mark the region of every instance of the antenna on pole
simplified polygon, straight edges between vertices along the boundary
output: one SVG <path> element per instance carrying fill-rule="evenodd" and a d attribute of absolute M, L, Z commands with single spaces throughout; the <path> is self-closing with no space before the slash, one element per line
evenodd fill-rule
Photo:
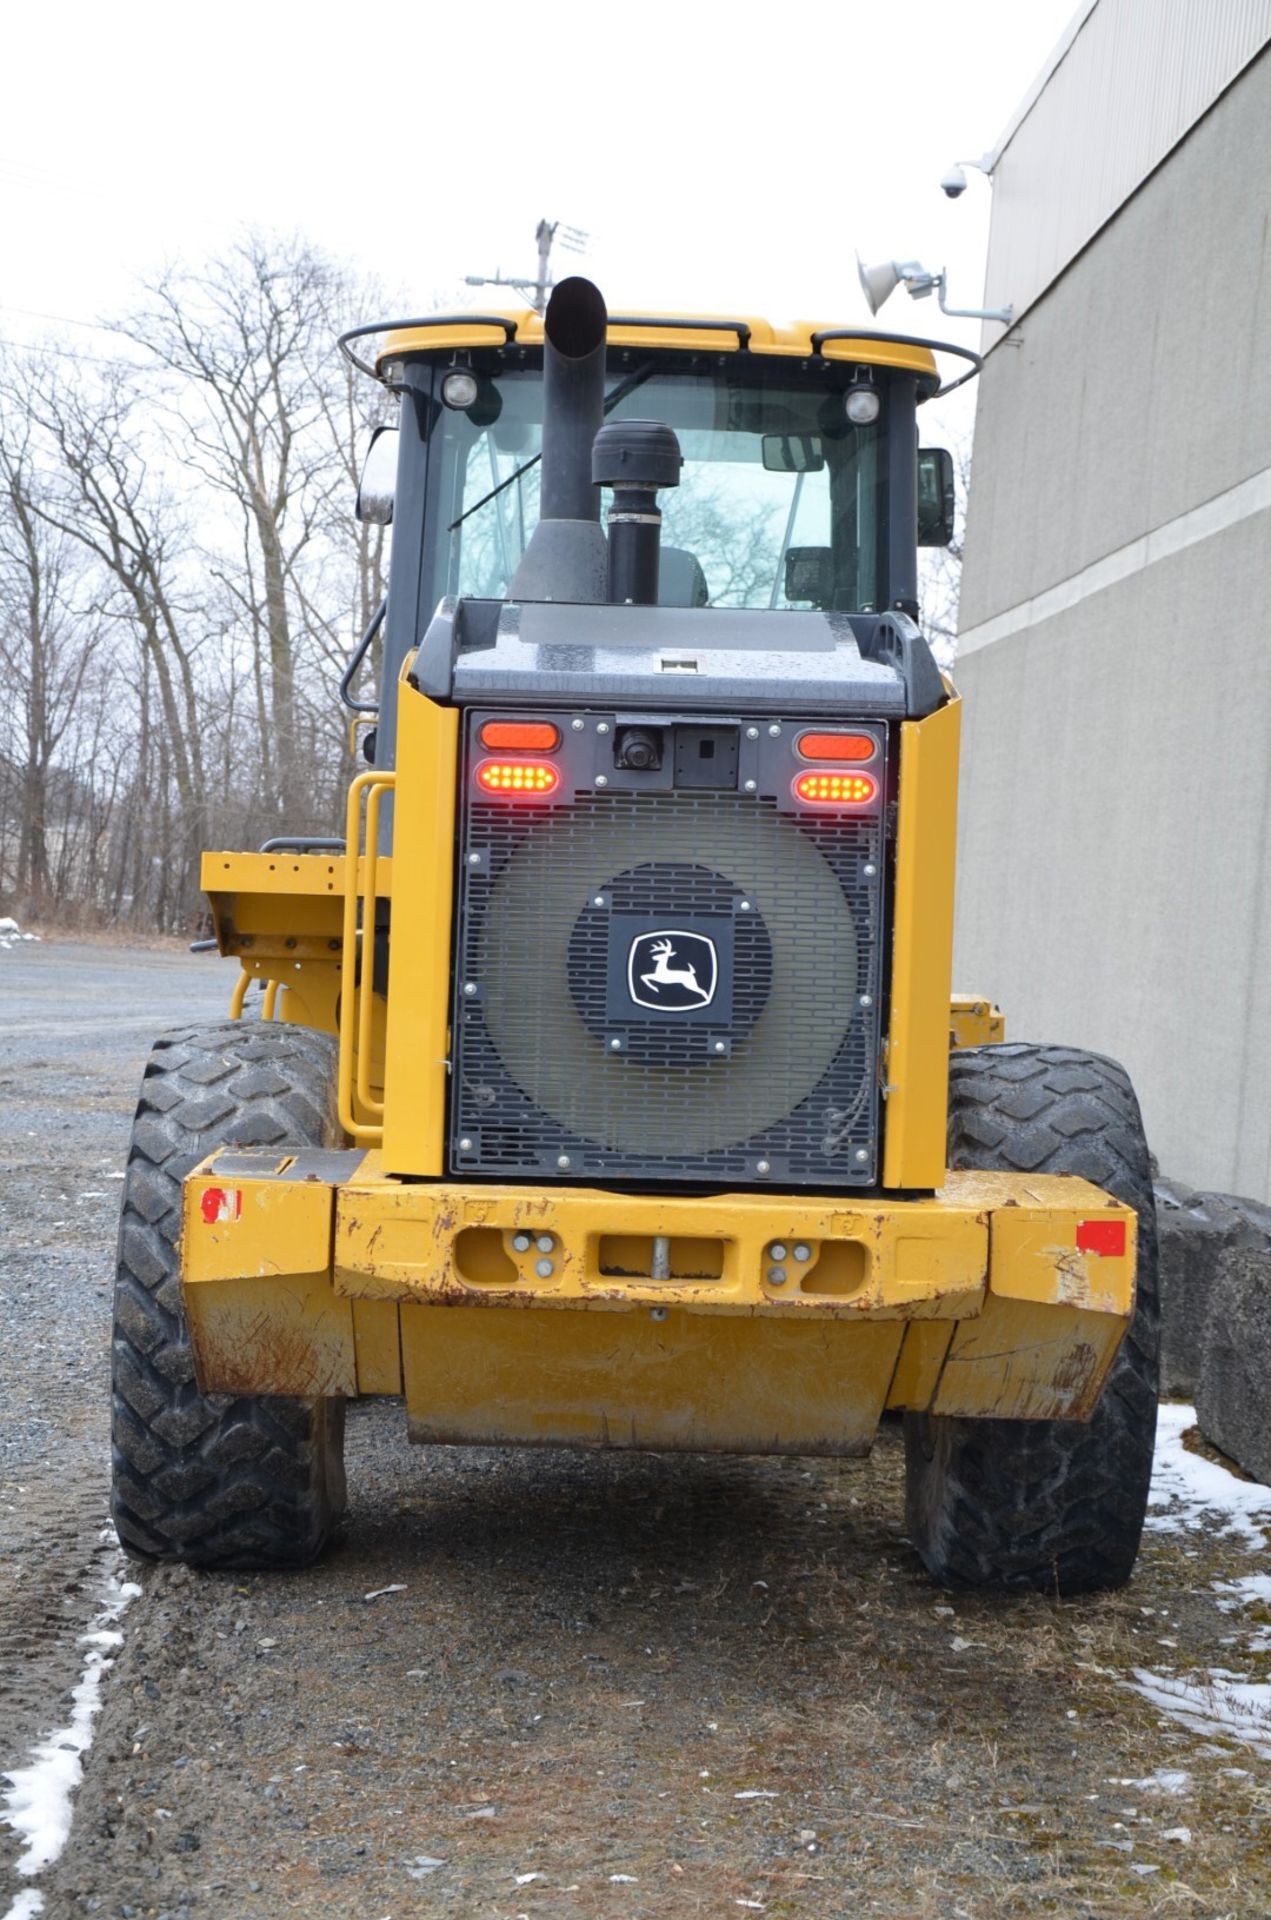
<path fill-rule="evenodd" d="M 543 312 L 553 285 L 550 261 L 552 247 L 558 236 L 560 245 L 568 251 L 582 254 L 587 248 L 590 238 L 584 230 L 541 218 L 536 229 L 537 271 L 534 277 L 503 276 L 498 272 L 493 276 L 465 275 L 465 284 L 475 286 L 506 286 L 516 288 L 530 296 L 530 305 L 538 312 Z"/>

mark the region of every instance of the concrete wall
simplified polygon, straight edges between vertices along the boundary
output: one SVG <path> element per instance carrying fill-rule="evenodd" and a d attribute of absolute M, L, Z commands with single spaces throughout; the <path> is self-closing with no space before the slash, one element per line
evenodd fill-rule
<path fill-rule="evenodd" d="M 1122 1058 L 1138 1084 L 1152 1143 L 1163 1166 L 1195 1185 L 1271 1198 L 1271 208 L 1271 53 L 1261 55 L 1024 318 L 1021 345 L 1003 344 L 990 355 L 979 394 L 957 677 L 966 701 L 956 985 L 1002 1000 L 1011 1036 L 1089 1045 Z"/>
<path fill-rule="evenodd" d="M 1050 60 L 1000 139 L 993 157 L 994 211 L 983 304 L 991 308 L 1012 303 L 1019 316 L 1145 179 L 1271 36 L 1271 0 L 1203 0 L 1203 4 L 1169 4 L 1167 0 L 1083 0 Z M 1000 338 L 1001 327 L 986 326 L 985 346 Z"/>

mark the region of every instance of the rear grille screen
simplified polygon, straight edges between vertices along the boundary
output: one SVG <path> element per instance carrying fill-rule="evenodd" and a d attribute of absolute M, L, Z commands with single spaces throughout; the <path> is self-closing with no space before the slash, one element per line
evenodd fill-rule
<path fill-rule="evenodd" d="M 786 722 L 725 764 L 732 788 L 677 787 L 683 754 L 667 750 L 663 770 L 627 775 L 613 769 L 613 722 L 588 714 L 580 731 L 560 715 L 559 785 L 550 798 L 490 798 L 476 782 L 482 753 L 471 750 L 483 715 L 472 715 L 463 781 L 450 1155 L 453 1171 L 499 1177 L 836 1186 L 870 1184 L 877 1176 L 877 1049 L 882 887 L 883 730 L 878 728 L 877 805 L 856 813 L 795 807 L 798 722 Z"/>

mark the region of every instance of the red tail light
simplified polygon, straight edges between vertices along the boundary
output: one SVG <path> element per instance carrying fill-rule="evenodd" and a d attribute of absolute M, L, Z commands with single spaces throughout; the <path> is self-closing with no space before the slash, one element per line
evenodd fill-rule
<path fill-rule="evenodd" d="M 840 807 L 850 807 L 870 804 L 877 792 L 877 783 L 873 777 L 865 773 L 836 771 L 809 771 L 798 776 L 793 785 L 794 795 L 806 804 Z"/>
<path fill-rule="evenodd" d="M 797 750 L 802 758 L 818 761 L 842 761 L 855 762 L 869 760 L 877 752 L 877 742 L 872 736 L 840 732 L 804 732 L 797 740 Z"/>
<path fill-rule="evenodd" d="M 543 722 L 509 721 L 487 721 L 480 728 L 481 746 L 498 751 L 548 752 L 555 748 L 560 742 L 560 732 L 554 724 Z"/>
<path fill-rule="evenodd" d="M 553 763 L 542 761 L 504 761 L 486 760 L 476 768 L 476 783 L 483 791 L 505 797 L 530 797 L 543 796 L 553 792 L 559 787 L 559 771 Z"/>

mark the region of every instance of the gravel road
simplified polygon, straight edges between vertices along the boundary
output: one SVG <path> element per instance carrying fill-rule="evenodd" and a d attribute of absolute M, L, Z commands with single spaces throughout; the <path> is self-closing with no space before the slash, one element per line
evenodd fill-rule
<path fill-rule="evenodd" d="M 1024 1914 L 1262 1916 L 1271 1908 L 1271 1723 L 1235 1727 L 1193 1708 L 1187 1725 L 1133 1685 L 1135 1675 L 1267 1678 L 1271 1652 L 1257 1532 L 1184 1515 L 1150 1533 L 1135 1581 L 1124 1593 L 1076 1603 L 946 1596 L 926 1582 L 902 1534 L 901 1451 L 888 1429 L 868 1464 L 408 1449 L 399 1407 L 379 1402 L 349 1415 L 350 1518 L 342 1545 L 321 1567 L 291 1578 L 130 1569 L 141 1590 L 126 1613 L 65 1851 L 34 1881 L 17 1876 L 20 1840 L 0 1824 L 0 1915 L 24 1888 L 43 1892 L 45 1916 L 183 1916 L 630 1920 L 673 1914 L 980 1920 Z M 22 1765 L 38 1739 L 67 1722 L 103 1580 L 123 1564 L 102 1534 L 106 1516 L 106 1352 L 115 1213 L 135 1087 L 152 1031 L 223 1014 L 232 974 L 214 959 L 53 943 L 0 953 L 0 1212 L 4 1236 L 0 1357 L 0 1771 Z"/>

